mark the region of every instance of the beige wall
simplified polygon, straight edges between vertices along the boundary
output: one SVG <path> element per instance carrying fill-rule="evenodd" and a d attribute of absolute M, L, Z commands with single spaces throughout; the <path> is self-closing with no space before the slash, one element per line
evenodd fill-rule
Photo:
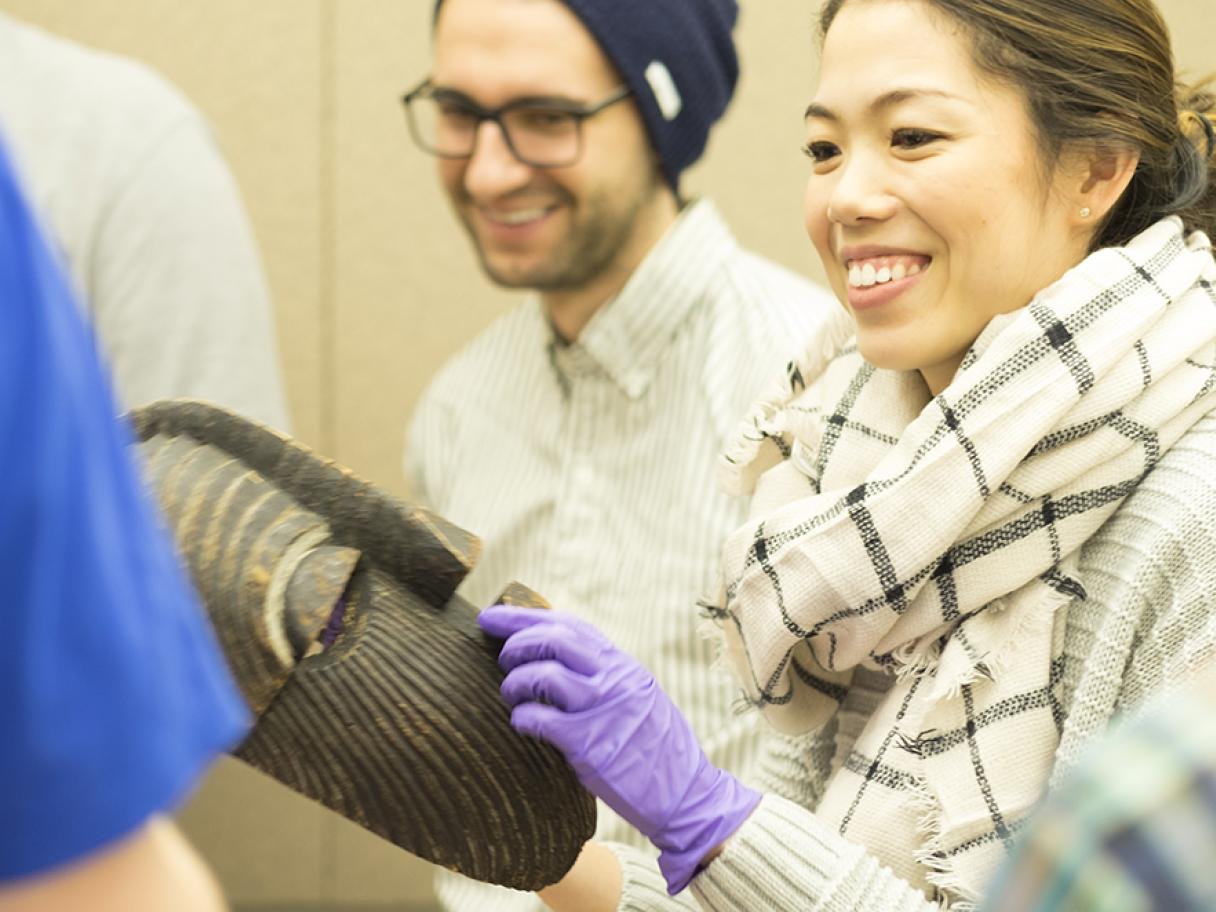
<path fill-rule="evenodd" d="M 427 71 L 429 0 L 2 0 L 0 8 L 81 41 L 135 56 L 154 65 L 194 98 L 210 119 L 245 194 L 262 248 L 274 296 L 293 420 L 299 437 L 394 491 L 405 493 L 399 466 L 404 425 L 422 386 L 441 361 L 513 299 L 484 282 L 434 183 L 432 162 L 412 148 L 397 97 Z M 426 867 L 231 761 L 221 765 L 184 816 L 190 831 L 216 866 L 232 899 L 239 902 L 410 901 L 430 895 Z M 738 95 L 704 162 L 685 179 L 688 190 L 711 192 L 745 244 L 812 276 L 817 270 L 801 229 L 801 189 L 807 166 L 799 154 L 801 113 L 811 87 L 813 3 L 808 0 L 747 0 L 738 34 L 745 67 Z M 1162 0 L 1184 68 L 1216 71 L 1216 0 Z"/>

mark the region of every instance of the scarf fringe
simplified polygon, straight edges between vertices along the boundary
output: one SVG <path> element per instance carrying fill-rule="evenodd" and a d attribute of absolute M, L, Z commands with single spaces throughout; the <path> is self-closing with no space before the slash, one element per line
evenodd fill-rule
<path fill-rule="evenodd" d="M 1011 662 L 1016 661 L 1019 647 L 1028 640 L 1051 634 L 1057 612 L 1069 604 L 1074 596 L 1067 592 L 1044 586 L 1045 592 L 1039 595 L 1034 610 L 1028 610 L 1028 606 L 1013 606 L 1005 599 L 997 599 L 986 611 L 1000 612 L 1015 611 L 1012 627 L 1004 637 L 948 678 L 939 679 L 934 686 L 934 696 L 942 700 L 955 700 L 960 698 L 964 687 L 973 686 L 985 681 L 995 682 L 1004 675 Z M 934 673 L 942 666 L 938 663 Z"/>
<path fill-rule="evenodd" d="M 936 889 L 934 898 L 946 912 L 977 912 L 979 898 L 964 887 L 944 850 L 942 830 L 943 809 L 937 797 L 932 793 L 923 779 L 916 777 L 908 793 L 908 805 L 916 816 L 916 832 L 925 837 L 923 844 L 912 852 L 914 859 L 926 872 L 926 881 Z"/>
<path fill-rule="evenodd" d="M 1058 611 L 1071 602 L 1073 594 L 1044 585 L 1036 595 L 1038 610 L 1026 610 L 1027 606 L 1016 606 L 1003 599 L 991 605 L 986 611 L 1015 611 L 1010 628 L 1001 640 L 946 681 L 935 681 L 936 700 L 953 700 L 961 698 L 962 688 L 983 681 L 997 681 L 1017 659 L 1018 646 L 1029 638 L 1050 636 Z M 945 823 L 943 805 L 924 780 L 917 776 L 909 791 L 908 803 L 916 818 L 916 832 L 925 839 L 920 847 L 913 851 L 913 859 L 925 870 L 925 879 L 940 895 L 936 898 L 952 912 L 977 912 L 980 896 L 966 886 L 945 850 Z M 923 732 L 913 738 L 900 733 L 901 747 L 919 756 L 923 745 L 933 739 L 934 732 Z M 899 670 L 909 675 L 912 669 L 928 665 L 930 649 L 925 654 Z M 941 669 L 939 662 L 933 673 Z M 935 653 L 934 660 L 941 657 Z"/>
<path fill-rule="evenodd" d="M 752 493 L 759 475 L 789 455 L 787 416 L 784 407 L 784 396 L 777 394 L 760 401 L 742 423 L 731 446 L 720 456 L 717 472 L 718 485 L 729 495 L 748 495 Z"/>
<path fill-rule="evenodd" d="M 723 678 L 738 685 L 739 679 L 736 667 L 729 654 L 726 639 L 723 635 L 722 624 L 728 615 L 724 608 L 705 599 L 701 599 L 696 602 L 701 614 L 694 627 L 695 635 L 698 639 L 708 641 L 712 644 L 713 655 L 709 667 L 709 672 L 712 678 Z M 742 702 L 746 703 L 746 709 L 756 708 L 757 704 L 743 693 Z"/>
<path fill-rule="evenodd" d="M 897 681 L 903 683 L 918 678 L 923 675 L 935 673 L 941 657 L 942 643 L 941 639 L 936 639 L 926 647 L 921 647 L 920 641 L 912 641 L 902 645 L 889 655 L 894 663 L 893 670 Z"/>
<path fill-rule="evenodd" d="M 730 495 L 751 495 L 762 472 L 790 456 L 794 435 L 790 426 L 787 405 L 806 389 L 807 383 L 815 380 L 853 334 L 852 321 L 842 311 L 831 311 L 829 318 L 807 341 L 800 355 L 786 365 L 785 369 L 769 386 L 740 424 L 732 440 L 719 460 L 717 476 L 720 487 Z"/>

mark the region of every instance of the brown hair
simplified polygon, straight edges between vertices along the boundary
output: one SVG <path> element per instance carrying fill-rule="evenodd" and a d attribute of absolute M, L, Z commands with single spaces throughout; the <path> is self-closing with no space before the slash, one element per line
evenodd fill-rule
<path fill-rule="evenodd" d="M 1054 163 L 1063 149 L 1076 142 L 1136 149 L 1141 158 L 1129 186 L 1096 233 L 1092 247 L 1121 245 L 1164 216 L 1179 215 L 1188 229 L 1216 230 L 1216 127 L 1212 126 L 1216 97 L 1208 88 L 1189 89 L 1176 81 L 1168 30 L 1153 0 L 921 0 L 960 25 L 972 40 L 975 65 L 995 78 L 1023 90 L 1048 163 Z M 820 30 L 824 37 L 846 0 L 828 0 L 820 16 Z"/>

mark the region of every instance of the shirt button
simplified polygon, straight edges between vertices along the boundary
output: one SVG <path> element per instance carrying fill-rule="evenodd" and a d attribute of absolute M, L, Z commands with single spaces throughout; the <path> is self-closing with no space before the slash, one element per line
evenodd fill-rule
<path fill-rule="evenodd" d="M 629 372 L 623 379 L 623 385 L 630 396 L 635 397 L 640 395 L 647 381 L 647 376 L 645 372 L 640 370 Z"/>

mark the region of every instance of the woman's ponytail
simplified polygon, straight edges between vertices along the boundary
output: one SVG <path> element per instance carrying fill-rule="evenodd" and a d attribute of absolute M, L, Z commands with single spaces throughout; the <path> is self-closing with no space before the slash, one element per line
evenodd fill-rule
<path fill-rule="evenodd" d="M 1175 159 L 1175 198 L 1168 214 L 1179 214 L 1189 228 L 1198 228 L 1212 237 L 1216 234 L 1216 96 L 1209 81 L 1196 88 L 1180 87 L 1178 94 L 1179 128 Z"/>

